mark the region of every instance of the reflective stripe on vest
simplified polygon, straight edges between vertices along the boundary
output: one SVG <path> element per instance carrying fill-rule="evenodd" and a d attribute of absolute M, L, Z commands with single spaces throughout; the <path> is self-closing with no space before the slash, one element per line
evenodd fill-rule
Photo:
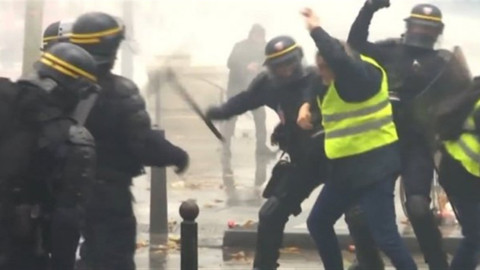
<path fill-rule="evenodd" d="M 455 141 L 448 141 L 444 142 L 445 148 L 447 152 L 451 155 L 451 157 L 461 163 L 464 168 L 470 173 L 475 176 L 480 177 L 480 141 L 477 135 L 471 132 L 465 132 Z M 475 111 L 480 108 L 480 100 L 475 104 L 474 109 L 465 122 L 465 127 L 468 127 L 468 131 L 473 131 L 476 129 L 473 116 Z"/>
<path fill-rule="evenodd" d="M 382 73 L 382 81 L 380 91 L 375 95 L 366 101 L 350 103 L 341 99 L 335 86 L 334 82 L 331 83 L 322 101 L 317 97 L 318 104 L 322 112 L 322 122 L 325 129 L 325 149 L 327 156 L 332 159 L 350 156 L 367 152 L 394 142 L 398 140 L 395 126 L 393 122 L 392 111 L 391 105 L 389 100 L 387 76 L 383 68 L 371 58 L 361 55 L 362 60 L 380 69 Z M 357 89 L 361 91 L 364 89 Z"/>

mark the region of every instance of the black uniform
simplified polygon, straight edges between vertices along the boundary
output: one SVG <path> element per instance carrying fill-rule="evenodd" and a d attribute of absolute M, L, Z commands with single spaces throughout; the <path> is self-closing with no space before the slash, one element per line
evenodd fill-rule
<path fill-rule="evenodd" d="M 433 178 L 434 165 L 430 145 L 411 117 L 409 109 L 411 102 L 435 77 L 445 65 L 445 60 L 433 49 L 405 45 L 400 39 L 394 39 L 375 44 L 367 41 L 369 24 L 376 9 L 367 3 L 361 10 L 351 28 L 347 42 L 356 50 L 377 60 L 387 71 L 391 91 L 400 98 L 400 103 L 394 103 L 394 111 L 395 123 L 399 134 L 402 162 L 402 170 L 401 175 L 406 192 L 407 200 L 406 204 L 409 217 L 423 253 L 431 269 L 447 269 L 446 255 L 442 248 L 440 231 L 435 223 L 433 214 L 429 207 L 430 199 L 430 191 Z"/>
<path fill-rule="evenodd" d="M 2 98 L 0 154 L 1 164 L 0 171 L 2 182 L 1 225 L 2 239 L 0 269 L 46 269 L 51 255 L 53 269 L 73 269 L 74 257 L 60 265 L 57 259 L 60 251 L 71 249 L 76 250 L 76 245 L 66 246 L 61 244 L 65 236 L 63 232 L 75 226 L 77 233 L 77 243 L 81 217 L 95 170 L 95 155 L 93 138 L 76 117 L 78 112 L 88 113 L 88 106 L 79 108 L 79 97 L 88 95 L 95 85 L 95 67 L 94 60 L 86 51 L 72 44 L 59 44 L 50 48 L 35 65 L 36 72 L 22 78 L 15 84 L 3 79 L 0 85 L 0 90 Z M 67 222 L 58 222 L 59 219 Z"/>
<path fill-rule="evenodd" d="M 145 109 L 145 103 L 134 83 L 127 79 L 113 74 L 108 71 L 99 76 L 99 83 L 103 90 L 98 99 L 87 121 L 86 126 L 96 140 L 98 160 L 97 165 L 97 174 L 90 206 L 87 210 L 87 226 L 85 234 L 86 242 L 87 260 L 92 263 L 92 267 L 106 267 L 100 269 L 134 269 L 134 263 L 133 259 L 136 247 L 136 221 L 133 210 L 130 188 L 133 177 L 140 175 L 143 171 L 143 166 L 155 166 L 160 167 L 174 165 L 181 167 L 186 163 L 187 155 L 183 150 L 173 145 L 163 138 L 157 130 L 152 130 L 149 116 Z"/>
<path fill-rule="evenodd" d="M 0 173 L 2 177 L 1 231 L 2 237 L 1 241 L 2 247 L 0 264 L 2 269 L 33 269 L 34 265 L 38 265 L 38 269 L 45 269 L 47 265 L 47 259 L 45 254 L 37 254 L 35 248 L 39 247 L 43 253 L 45 247 L 38 243 L 39 238 L 35 234 L 41 222 L 39 219 L 34 220 L 29 217 L 34 207 L 39 208 L 39 201 L 33 197 L 32 180 L 29 171 L 36 145 L 37 136 L 40 128 L 34 125 L 35 121 L 32 114 L 37 113 L 39 109 L 38 104 L 41 103 L 42 89 L 28 88 L 22 91 L 8 81 L 4 81 L 0 90 L 2 94 L 2 137 L 0 147 L 0 157 L 1 161 Z M 25 117 L 20 118 L 16 110 L 33 112 L 28 115 L 22 113 Z M 14 103 L 20 98 L 20 106 Z M 28 102 L 29 98 L 33 102 Z"/>
<path fill-rule="evenodd" d="M 49 216 L 44 220 L 48 225 L 46 244 L 51 255 L 51 270 L 74 269 L 76 258 L 75 254 L 77 249 L 81 230 L 84 223 L 86 202 L 89 197 L 95 173 L 96 163 L 95 143 L 93 137 L 84 127 L 80 125 L 68 115 L 59 118 L 53 114 L 49 117 L 57 117 L 56 119 L 45 124 L 40 135 L 38 149 L 31 169 L 37 190 L 44 190 L 43 197 L 39 198 L 42 203 L 43 209 Z M 37 175 L 45 175 L 41 179 Z M 50 171 L 45 171 L 46 167 Z"/>
<path fill-rule="evenodd" d="M 99 68 L 99 85 L 103 88 L 93 109 L 87 120 L 86 126 L 95 138 L 98 158 L 96 179 L 93 188 L 92 195 L 87 208 L 86 229 L 84 233 L 86 262 L 92 269 L 121 270 L 130 270 L 135 269 L 134 256 L 136 245 L 136 221 L 133 210 L 130 188 L 133 177 L 140 175 L 143 171 L 143 166 L 156 166 L 160 167 L 174 165 L 178 168 L 178 172 L 185 170 L 188 163 L 188 156 L 185 151 L 173 145 L 161 136 L 159 131 L 151 129 L 151 122 L 145 107 L 145 103 L 136 85 L 131 81 L 125 78 L 111 73 L 119 45 L 124 36 L 124 26 L 119 20 L 107 14 L 99 12 L 91 12 L 80 16 L 74 24 L 70 38 L 71 43 L 77 43 L 91 53 L 96 60 Z M 97 43 L 89 43 L 89 36 L 93 33 L 101 40 Z M 98 32 L 105 34 L 98 36 Z"/>

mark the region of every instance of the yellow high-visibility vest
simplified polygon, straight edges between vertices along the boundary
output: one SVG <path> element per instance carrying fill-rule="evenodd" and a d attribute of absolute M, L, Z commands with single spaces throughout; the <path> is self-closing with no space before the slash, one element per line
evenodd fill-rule
<path fill-rule="evenodd" d="M 390 144 L 398 140 L 396 128 L 393 121 L 392 108 L 389 100 L 388 83 L 386 72 L 376 61 L 371 58 L 361 55 L 362 60 L 373 65 L 381 70 L 382 76 L 381 88 L 379 92 L 367 100 L 362 102 L 346 102 L 339 96 L 334 81 L 330 85 L 323 99 L 316 98 L 322 112 L 322 121 L 325 131 L 325 150 L 328 158 L 333 159 L 351 156 L 367 152 L 374 149 Z"/>
<path fill-rule="evenodd" d="M 446 150 L 451 157 L 456 160 L 460 162 L 465 169 L 470 173 L 475 176 L 480 177 L 480 142 L 478 136 L 471 132 L 464 132 L 457 140 L 453 141 L 445 141 L 444 144 Z M 480 109 L 480 100 L 475 103 L 474 109 L 466 120 L 464 126 L 466 130 L 473 131 L 476 129 L 473 116 L 476 110 Z"/>

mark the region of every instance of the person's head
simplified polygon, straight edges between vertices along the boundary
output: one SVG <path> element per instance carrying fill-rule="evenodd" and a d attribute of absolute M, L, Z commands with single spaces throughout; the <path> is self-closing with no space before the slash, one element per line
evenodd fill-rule
<path fill-rule="evenodd" d="M 303 68 L 302 66 L 303 52 L 301 48 L 291 36 L 277 36 L 269 41 L 266 45 L 265 50 L 265 60 L 264 64 L 273 80 L 279 84 L 285 84 L 297 80 L 303 76 Z"/>
<path fill-rule="evenodd" d="M 121 20 L 108 14 L 101 12 L 90 12 L 82 15 L 74 22 L 72 29 L 72 33 L 70 36 L 70 42 L 83 48 L 93 56 L 98 66 L 107 67 L 112 68 L 115 61 L 117 52 L 122 41 L 125 37 L 125 26 Z"/>
<path fill-rule="evenodd" d="M 42 41 L 43 42 L 42 46 L 41 51 L 45 51 L 46 50 L 54 44 L 61 42 L 68 41 L 68 36 L 71 32 L 71 31 L 73 24 L 73 20 L 61 20 L 63 21 L 58 21 L 51 24 L 44 30 Z"/>
<path fill-rule="evenodd" d="M 329 84 L 335 79 L 335 75 L 333 71 L 329 66 L 328 64 L 322 56 L 320 51 L 317 51 L 316 56 L 316 63 L 318 70 L 319 74 L 320 74 L 325 85 Z M 353 58 L 357 58 L 359 57 L 358 53 L 353 50 L 348 44 L 342 41 L 338 40 L 337 40 L 343 48 L 347 54 L 348 55 Z"/>
<path fill-rule="evenodd" d="M 444 25 L 442 21 L 442 14 L 439 8 L 430 4 L 419 4 L 414 6 L 409 17 L 403 20 L 406 22 L 406 30 L 403 36 L 403 41 L 405 45 L 413 47 L 428 49 L 433 49 L 435 44 L 437 41 L 439 36 L 443 33 Z"/>
<path fill-rule="evenodd" d="M 97 85 L 96 68 L 95 60 L 89 53 L 80 47 L 66 42 L 62 42 L 54 44 L 45 51 L 40 58 L 34 65 L 34 72 L 26 76 L 19 79 L 19 82 L 23 82 L 38 87 L 50 95 L 63 110 L 70 110 L 83 98 L 84 98 L 93 91 L 99 91 L 99 86 Z"/>
<path fill-rule="evenodd" d="M 265 29 L 259 24 L 254 24 L 251 29 L 248 36 L 249 40 L 251 40 L 257 43 L 265 43 L 265 38 L 266 34 L 265 33 Z"/>

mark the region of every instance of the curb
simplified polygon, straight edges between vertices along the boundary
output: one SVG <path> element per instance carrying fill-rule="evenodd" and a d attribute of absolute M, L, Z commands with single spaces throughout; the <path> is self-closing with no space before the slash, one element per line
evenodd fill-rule
<path fill-rule="evenodd" d="M 223 247 L 255 247 L 256 243 L 256 230 L 250 229 L 229 229 L 224 232 L 223 243 Z M 297 231 L 295 232 L 285 232 L 284 235 L 283 246 L 287 247 L 290 246 L 294 246 L 303 249 L 316 249 L 315 245 L 307 231 Z M 460 236 L 444 236 L 443 241 L 444 247 L 447 252 L 452 254 L 455 253 L 457 247 L 462 237 Z M 349 246 L 353 244 L 347 230 L 337 230 L 337 236 L 341 249 L 349 250 Z M 404 234 L 402 236 L 410 252 L 419 254 L 420 250 L 417 240 L 413 234 Z"/>

